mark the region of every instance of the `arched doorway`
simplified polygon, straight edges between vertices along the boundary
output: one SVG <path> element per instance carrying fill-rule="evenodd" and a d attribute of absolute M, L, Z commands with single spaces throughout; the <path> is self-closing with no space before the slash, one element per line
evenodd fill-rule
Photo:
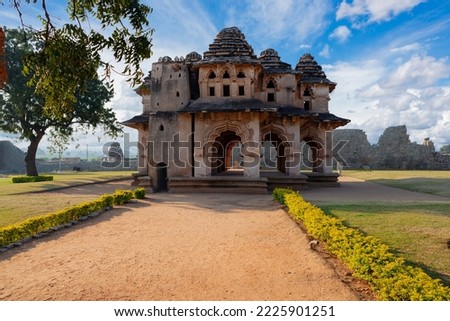
<path fill-rule="evenodd" d="M 265 170 L 276 171 L 282 173 L 286 173 L 286 147 L 288 147 L 288 143 L 284 141 L 277 133 L 270 132 L 263 136 L 262 148 L 263 148 L 261 153 L 263 156 L 262 162 Z"/>
<path fill-rule="evenodd" d="M 168 189 L 168 183 L 167 170 L 167 166 L 166 164 L 161 162 L 162 163 L 158 163 L 156 167 L 157 173 L 157 190 L 160 191 L 167 191 Z"/>
<path fill-rule="evenodd" d="M 220 134 L 215 140 L 212 146 L 212 150 L 211 175 L 221 175 L 228 174 L 243 175 L 243 170 L 241 166 L 241 162 L 242 156 L 240 152 L 241 144 L 241 137 L 237 135 L 234 131 L 227 130 L 220 133 Z"/>

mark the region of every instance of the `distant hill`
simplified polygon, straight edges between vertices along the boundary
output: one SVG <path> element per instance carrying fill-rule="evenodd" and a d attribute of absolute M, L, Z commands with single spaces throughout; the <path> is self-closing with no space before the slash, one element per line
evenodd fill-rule
<path fill-rule="evenodd" d="M 9 141 L 0 141 L 0 173 L 6 174 L 15 173 L 25 173 L 25 165 L 24 161 L 25 153 Z"/>

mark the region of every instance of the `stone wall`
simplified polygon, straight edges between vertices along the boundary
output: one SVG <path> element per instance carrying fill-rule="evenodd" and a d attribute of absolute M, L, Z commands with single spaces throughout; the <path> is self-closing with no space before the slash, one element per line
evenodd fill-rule
<path fill-rule="evenodd" d="M 346 163 L 346 168 L 361 169 L 365 168 L 378 169 L 421 169 L 425 170 L 432 169 L 450 169 L 450 155 L 442 155 L 436 151 L 433 142 L 429 138 L 425 138 L 422 144 L 414 143 L 410 141 L 406 126 L 388 127 L 380 137 L 378 143 L 373 145 L 370 144 L 364 131 L 357 129 L 338 129 L 334 131 L 333 138 L 335 146 L 340 141 L 347 141 L 344 147 L 339 150 L 339 155 Z M 338 155 L 333 155 L 338 159 Z"/>

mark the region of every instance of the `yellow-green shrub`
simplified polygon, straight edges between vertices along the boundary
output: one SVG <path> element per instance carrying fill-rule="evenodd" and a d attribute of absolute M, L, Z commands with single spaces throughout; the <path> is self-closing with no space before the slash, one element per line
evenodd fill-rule
<path fill-rule="evenodd" d="M 19 223 L 0 228 L 0 246 L 6 246 L 12 243 L 17 242 L 25 238 L 35 235 L 53 228 L 79 219 L 92 213 L 114 205 L 121 205 L 130 200 L 134 197 L 134 192 L 129 190 L 116 190 L 116 192 L 112 194 L 106 194 L 93 201 L 87 202 L 51 213 L 27 219 Z"/>
<path fill-rule="evenodd" d="M 34 182 L 49 181 L 53 181 L 53 176 L 46 176 L 43 175 L 39 176 L 16 176 L 12 177 L 12 183 L 23 183 Z"/>
<path fill-rule="evenodd" d="M 142 199 L 144 198 L 146 193 L 145 188 L 141 187 L 134 189 L 134 197 L 137 199 Z"/>
<path fill-rule="evenodd" d="M 450 289 L 442 284 L 440 280 L 433 279 L 421 269 L 406 265 L 403 258 L 395 256 L 386 245 L 374 237 L 365 235 L 359 231 L 345 226 L 340 219 L 326 215 L 321 209 L 304 200 L 298 193 L 287 189 L 275 189 L 272 197 L 285 205 L 293 219 L 303 224 L 311 236 L 324 242 L 327 250 L 339 258 L 354 272 L 354 276 L 367 281 L 372 287 L 381 300 L 450 300 Z"/>
<path fill-rule="evenodd" d="M 131 200 L 134 196 L 134 192 L 130 190 L 116 190 L 114 194 L 113 195 L 113 204 L 116 205 L 121 205 Z"/>

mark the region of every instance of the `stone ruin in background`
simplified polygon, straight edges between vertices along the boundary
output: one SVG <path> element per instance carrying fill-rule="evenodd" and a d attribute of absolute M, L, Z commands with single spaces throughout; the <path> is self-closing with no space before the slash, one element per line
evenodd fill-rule
<path fill-rule="evenodd" d="M 402 126 L 388 127 L 380 137 L 378 143 L 373 145 L 369 143 L 366 133 L 362 130 L 358 129 L 338 129 L 334 131 L 333 138 L 334 144 L 340 141 L 348 141 L 345 145 L 339 152 L 340 156 L 346 161 L 348 169 L 377 169 L 408 170 L 446 170 L 450 169 L 450 155 L 442 154 L 436 151 L 433 143 L 429 138 L 425 138 L 422 144 L 414 143 L 410 141 L 406 126 Z"/>

